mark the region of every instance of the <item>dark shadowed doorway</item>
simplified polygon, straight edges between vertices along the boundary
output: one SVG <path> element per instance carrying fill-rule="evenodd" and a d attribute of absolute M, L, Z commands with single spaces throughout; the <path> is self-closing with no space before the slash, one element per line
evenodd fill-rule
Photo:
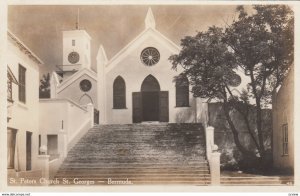
<path fill-rule="evenodd" d="M 133 92 L 133 122 L 135 123 L 145 121 L 156 121 L 167 122 L 168 120 L 168 91 L 160 91 L 160 86 L 157 80 L 154 76 L 150 75 L 148 75 L 144 80 L 141 86 L 141 92 Z"/>

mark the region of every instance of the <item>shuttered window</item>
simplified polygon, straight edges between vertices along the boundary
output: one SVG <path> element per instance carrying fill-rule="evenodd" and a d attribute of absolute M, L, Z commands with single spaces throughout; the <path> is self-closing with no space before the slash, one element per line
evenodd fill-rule
<path fill-rule="evenodd" d="M 26 68 L 25 68 L 21 65 L 19 65 L 19 101 L 25 103 L 26 103 Z"/>
<path fill-rule="evenodd" d="M 282 135 L 283 137 L 282 136 L 283 142 L 283 155 L 288 155 L 288 124 L 283 124 L 282 127 Z"/>
<path fill-rule="evenodd" d="M 126 88 L 124 79 L 120 76 L 118 76 L 115 80 L 113 84 L 113 108 L 116 109 L 122 109 L 126 108 Z"/>
<path fill-rule="evenodd" d="M 13 102 L 12 95 L 12 78 L 8 73 L 7 76 L 7 100 L 11 102 Z"/>
<path fill-rule="evenodd" d="M 189 107 L 189 82 L 187 78 L 186 77 L 181 80 L 176 79 L 176 107 Z"/>

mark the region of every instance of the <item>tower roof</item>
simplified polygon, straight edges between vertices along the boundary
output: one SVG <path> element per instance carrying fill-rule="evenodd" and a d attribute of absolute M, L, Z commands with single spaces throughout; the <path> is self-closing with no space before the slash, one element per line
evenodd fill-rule
<path fill-rule="evenodd" d="M 145 20 L 145 27 L 146 29 L 151 28 L 155 29 L 156 24 L 155 21 L 154 16 L 150 7 L 149 6 L 148 10 Z"/>

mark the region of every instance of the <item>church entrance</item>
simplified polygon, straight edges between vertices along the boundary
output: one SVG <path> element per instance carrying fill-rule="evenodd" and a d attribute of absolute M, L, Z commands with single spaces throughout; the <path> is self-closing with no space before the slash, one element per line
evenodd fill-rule
<path fill-rule="evenodd" d="M 160 91 L 160 86 L 157 80 L 154 76 L 150 75 L 144 79 L 144 80 L 141 87 L 141 92 L 133 92 L 133 123 L 138 123 L 144 121 L 155 121 L 168 122 L 169 118 L 168 95 L 168 91 Z"/>
<path fill-rule="evenodd" d="M 143 116 L 143 121 L 159 121 L 159 91 L 155 92 L 142 92 L 142 98 Z"/>

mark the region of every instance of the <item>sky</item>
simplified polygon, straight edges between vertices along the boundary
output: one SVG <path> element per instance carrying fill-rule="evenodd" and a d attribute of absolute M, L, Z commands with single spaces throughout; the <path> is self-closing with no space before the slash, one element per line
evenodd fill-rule
<path fill-rule="evenodd" d="M 79 28 L 86 30 L 91 37 L 91 47 L 92 69 L 96 70 L 96 57 L 100 44 L 102 44 L 106 52 L 108 59 L 110 59 L 132 40 L 144 30 L 145 26 L 144 21 L 149 7 L 151 7 L 156 23 L 156 29 L 166 36 L 176 44 L 180 46 L 180 40 L 186 36 L 193 36 L 198 32 L 207 30 L 208 27 L 213 25 L 222 27 L 231 22 L 235 15 L 235 10 L 236 6 L 232 5 L 159 5 L 91 5 L 86 6 L 80 5 L 58 5 L 60 6 L 48 5 L 41 6 L 33 5 L 14 5 L 8 6 L 8 28 L 14 34 L 40 58 L 45 64 L 40 73 L 46 73 L 54 70 L 56 65 L 62 65 L 62 31 L 75 29 L 78 10 L 79 8 Z"/>

